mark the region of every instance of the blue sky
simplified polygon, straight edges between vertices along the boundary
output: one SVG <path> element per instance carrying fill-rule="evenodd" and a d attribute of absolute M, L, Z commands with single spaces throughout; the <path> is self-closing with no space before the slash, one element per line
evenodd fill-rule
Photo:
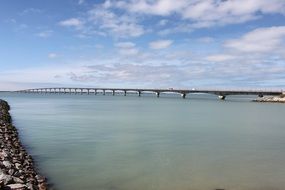
<path fill-rule="evenodd" d="M 0 90 L 12 90 L 41 87 L 79 86 L 98 87 L 171 88 L 248 88 L 285 89 L 285 0 L 146 0 L 40 0 L 2 0 L 0 7 Z"/>

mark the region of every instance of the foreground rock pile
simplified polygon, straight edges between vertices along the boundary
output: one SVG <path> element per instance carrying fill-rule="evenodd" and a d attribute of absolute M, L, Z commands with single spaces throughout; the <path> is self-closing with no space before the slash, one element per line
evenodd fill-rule
<path fill-rule="evenodd" d="M 0 190 L 45 190 L 49 188 L 47 188 L 46 179 L 37 174 L 34 167 L 33 161 L 30 155 L 29 156 L 22 146 L 19 140 L 18 135 L 16 128 L 12 125 L 11 118 L 9 111 L 10 107 L 6 101 L 0 100 Z"/>

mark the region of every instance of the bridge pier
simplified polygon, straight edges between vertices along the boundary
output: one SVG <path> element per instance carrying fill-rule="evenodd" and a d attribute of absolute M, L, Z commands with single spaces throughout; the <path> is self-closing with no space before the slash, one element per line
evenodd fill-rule
<path fill-rule="evenodd" d="M 156 92 L 157 99 L 158 98 L 160 97 L 160 92 Z"/>
<path fill-rule="evenodd" d="M 138 91 L 138 96 L 141 97 L 141 91 Z"/>
<path fill-rule="evenodd" d="M 106 94 L 104 89 L 103 91 L 103 95 L 105 95 Z"/>
<path fill-rule="evenodd" d="M 95 89 L 94 91 L 94 95 L 97 95 L 97 90 Z"/>
<path fill-rule="evenodd" d="M 225 100 L 226 96 L 224 95 L 220 95 L 218 96 L 220 100 Z"/>
<path fill-rule="evenodd" d="M 115 90 L 112 90 L 112 94 L 114 97 L 115 93 Z"/>
<path fill-rule="evenodd" d="M 91 89 L 87 89 L 87 93 L 89 96 L 89 90 Z"/>
<path fill-rule="evenodd" d="M 181 96 L 184 100 L 186 97 L 186 93 L 182 93 Z"/>
<path fill-rule="evenodd" d="M 124 94 L 125 97 L 127 95 L 127 91 L 125 89 Z"/>

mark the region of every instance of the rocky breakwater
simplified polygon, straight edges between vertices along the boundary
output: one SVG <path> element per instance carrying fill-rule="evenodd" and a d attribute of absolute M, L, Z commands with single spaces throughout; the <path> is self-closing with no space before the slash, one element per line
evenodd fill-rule
<path fill-rule="evenodd" d="M 279 96 L 271 96 L 259 98 L 255 100 L 252 101 L 259 102 L 266 102 L 281 103 L 285 103 L 285 94 L 283 94 Z"/>
<path fill-rule="evenodd" d="M 6 101 L 0 100 L 0 190 L 47 190 L 48 188 L 46 181 L 46 179 L 38 174 L 35 169 L 32 157 L 27 153 L 21 144 L 19 140 L 18 133 L 16 129 L 12 124 L 12 120 L 9 111 L 10 107 Z"/>

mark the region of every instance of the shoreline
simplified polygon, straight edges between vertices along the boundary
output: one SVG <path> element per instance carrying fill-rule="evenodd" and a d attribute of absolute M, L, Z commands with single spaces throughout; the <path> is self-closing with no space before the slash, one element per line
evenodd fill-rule
<path fill-rule="evenodd" d="M 285 95 L 280 95 L 282 96 L 274 96 L 264 97 L 253 100 L 255 102 L 263 102 L 267 103 L 265 102 L 272 103 L 285 103 Z"/>
<path fill-rule="evenodd" d="M 13 126 L 11 117 L 9 113 L 10 108 L 9 104 L 5 101 L 0 99 L 0 189 L 7 190 L 45 190 L 49 189 L 47 183 L 46 178 L 41 176 L 36 170 L 33 159 L 27 152 L 21 143 L 18 134 L 17 129 Z"/>

